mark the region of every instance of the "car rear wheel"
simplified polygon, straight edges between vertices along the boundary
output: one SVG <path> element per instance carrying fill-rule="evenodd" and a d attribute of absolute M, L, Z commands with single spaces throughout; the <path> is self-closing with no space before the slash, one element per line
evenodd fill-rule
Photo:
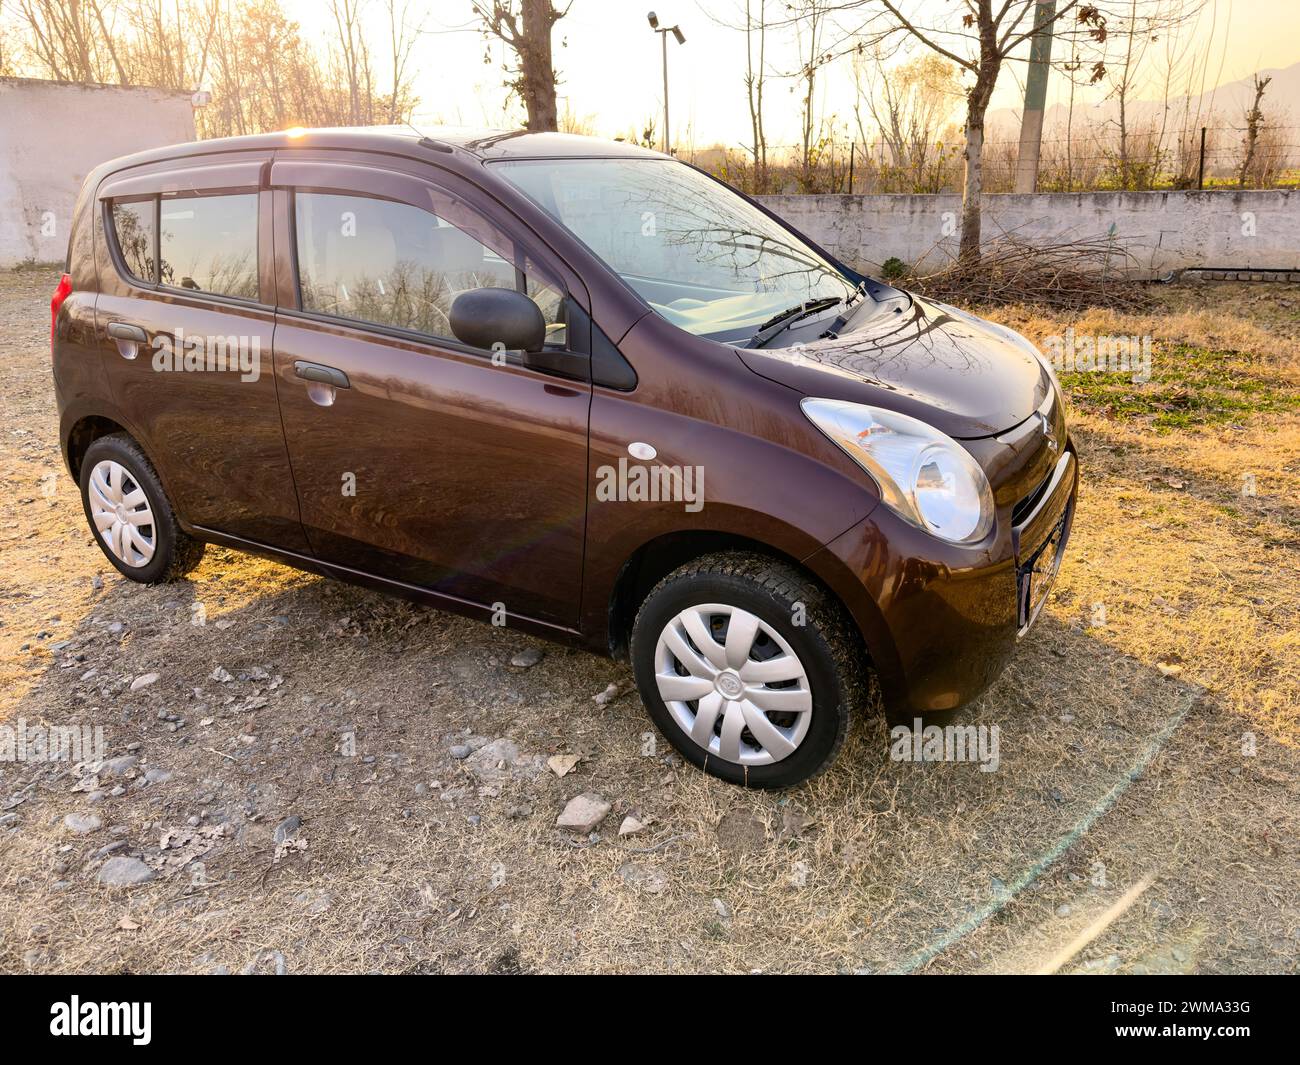
<path fill-rule="evenodd" d="M 771 788 L 794 785 L 819 773 L 830 764 L 846 736 L 851 709 L 861 688 L 862 660 L 859 643 L 843 608 L 816 582 L 792 566 L 756 554 L 724 553 L 703 557 L 669 574 L 645 598 L 632 629 L 631 658 L 641 696 L 658 728 L 688 760 L 717 777 L 747 786 Z"/>
<path fill-rule="evenodd" d="M 124 576 L 141 583 L 157 583 L 175 579 L 195 568 L 203 555 L 204 545 L 181 531 L 154 469 L 134 439 L 119 433 L 99 438 L 90 445 L 81 463 L 80 486 L 86 517 L 105 556 Z"/>

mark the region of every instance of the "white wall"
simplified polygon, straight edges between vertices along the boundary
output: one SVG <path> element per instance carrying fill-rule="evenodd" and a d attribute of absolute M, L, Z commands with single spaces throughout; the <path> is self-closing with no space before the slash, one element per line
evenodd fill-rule
<path fill-rule="evenodd" d="M 0 78 L 0 203 L 4 218 L 0 222 L 0 267 L 9 267 L 27 260 L 62 262 L 66 254 L 69 226 L 75 198 L 87 173 L 101 162 L 136 151 L 194 139 L 193 112 L 189 94 L 153 89 L 68 84 L 30 79 Z"/>
<path fill-rule="evenodd" d="M 1300 192 L 1284 191 L 1234 191 L 991 195 L 984 198 L 982 234 L 985 241 L 1009 230 L 1027 239 L 1099 238 L 1110 234 L 1131 256 L 1131 274 L 1136 277 L 1157 277 L 1189 267 L 1300 271 Z M 891 256 L 911 266 L 922 262 L 936 268 L 957 253 L 961 198 L 955 195 L 782 195 L 762 197 L 763 203 L 844 261 L 874 273 Z"/>

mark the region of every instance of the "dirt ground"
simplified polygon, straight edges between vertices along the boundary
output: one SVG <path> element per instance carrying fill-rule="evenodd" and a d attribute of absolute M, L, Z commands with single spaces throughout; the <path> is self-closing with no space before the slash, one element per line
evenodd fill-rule
<path fill-rule="evenodd" d="M 1295 287 L 1190 285 L 1161 290 L 1161 308 L 1147 317 L 1096 314 L 1066 322 L 1015 310 L 1002 316 L 1041 340 L 1065 329 L 1155 336 L 1153 380 L 1127 389 L 1085 374 L 1066 378 L 1084 473 L 1074 537 L 1057 590 L 1011 667 L 966 719 L 1000 728 L 1000 767 L 894 762 L 879 718 L 858 720 L 835 768 L 812 783 L 784 793 L 746 793 L 686 768 L 649 726 L 624 666 L 213 547 L 190 581 L 148 589 L 120 579 L 95 547 L 59 453 L 47 338 L 51 272 L 0 273 L 2 494 L 0 509 L 0 725 L 100 725 L 112 763 L 98 772 L 66 762 L 0 762 L 0 972 L 146 972 L 1296 972 L 1300 967 L 1300 410 L 1300 294 Z M 614 807 L 594 840 L 555 829 L 567 798 L 593 790 Z M 139 857 L 154 878 L 129 889 L 99 883 L 105 861 Z M 582 758 L 563 778 L 544 764 L 554 754 Z M 509 660 L 531 646 L 544 655 L 523 670 Z M 628 813 L 647 826 L 633 836 L 617 834 Z M 592 699 L 612 682 L 624 693 L 603 706 Z"/>

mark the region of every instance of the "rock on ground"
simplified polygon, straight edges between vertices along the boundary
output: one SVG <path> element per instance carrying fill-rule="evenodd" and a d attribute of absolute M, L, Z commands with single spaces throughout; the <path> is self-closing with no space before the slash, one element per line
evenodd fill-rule
<path fill-rule="evenodd" d="M 100 775 L 113 776 L 122 776 L 137 766 L 139 759 L 136 755 L 128 754 L 109 759 L 102 764 L 99 770 Z"/>
<path fill-rule="evenodd" d="M 630 862 L 619 867 L 618 872 L 620 876 L 629 887 L 653 895 L 661 894 L 668 885 L 667 877 L 658 869 L 638 866 Z"/>
<path fill-rule="evenodd" d="M 513 777 L 535 777 L 542 768 L 543 762 L 540 756 L 521 754 L 518 745 L 506 738 L 499 738 L 478 749 L 465 759 L 465 767 L 483 784 L 500 784 Z"/>
<path fill-rule="evenodd" d="M 586 834 L 594 830 L 612 810 L 612 805 L 597 793 L 588 792 L 579 795 L 569 801 L 556 821 L 556 827 L 580 834 Z"/>
<path fill-rule="evenodd" d="M 274 842 L 278 844 L 285 842 L 295 837 L 302 825 L 301 817 L 297 815 L 292 815 L 279 823 L 274 832 Z"/>
<path fill-rule="evenodd" d="M 156 873 L 138 858 L 120 856 L 109 859 L 99 871 L 98 879 L 101 884 L 117 887 L 130 886 L 145 883 L 155 878 Z"/>
<path fill-rule="evenodd" d="M 77 835 L 87 835 L 100 829 L 103 824 L 102 820 L 98 815 L 73 813 L 67 815 L 64 819 L 65 828 Z"/>
<path fill-rule="evenodd" d="M 539 649 L 532 646 L 519 652 L 512 657 L 510 663 L 512 667 L 519 669 L 528 669 L 539 663 L 543 656 L 543 652 Z"/>

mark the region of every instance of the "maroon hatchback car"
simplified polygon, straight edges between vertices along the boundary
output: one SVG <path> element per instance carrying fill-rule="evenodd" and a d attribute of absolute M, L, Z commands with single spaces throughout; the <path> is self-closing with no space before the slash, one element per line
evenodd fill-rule
<path fill-rule="evenodd" d="M 768 787 L 797 783 L 829 765 L 876 677 L 887 713 L 908 722 L 959 709 L 993 681 L 1043 605 L 1069 535 L 1078 475 L 1058 387 L 1045 359 L 1017 333 L 875 281 L 847 267 L 749 198 L 684 163 L 637 147 L 557 134 L 311 130 L 187 144 L 112 161 L 88 176 L 76 207 L 66 270 L 52 302 L 52 343 L 63 452 L 102 550 L 124 576 L 147 584 L 184 575 L 212 541 L 631 661 L 649 716 L 687 759 L 729 782 Z"/>

